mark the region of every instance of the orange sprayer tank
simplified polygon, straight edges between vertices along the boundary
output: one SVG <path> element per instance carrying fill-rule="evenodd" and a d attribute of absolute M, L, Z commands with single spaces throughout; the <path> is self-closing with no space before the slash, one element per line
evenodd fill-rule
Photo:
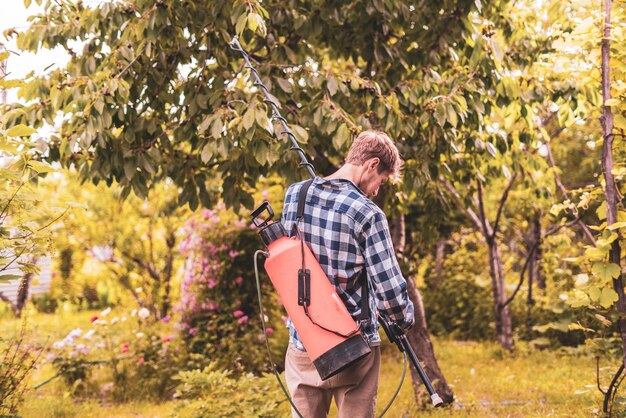
<path fill-rule="evenodd" d="M 370 349 L 358 330 L 358 327 L 331 283 L 307 245 L 303 245 L 306 269 L 310 270 L 310 302 L 308 312 L 311 318 L 307 317 L 303 306 L 298 304 L 298 273 L 302 266 L 302 248 L 299 238 L 289 238 L 282 224 L 268 221 L 256 225 L 262 227 L 259 233 L 268 250 L 269 254 L 265 262 L 265 268 L 312 362 L 315 366 L 322 380 L 329 378 L 370 353 Z M 274 214 L 266 201 L 262 206 L 253 213 L 253 219 L 264 209 L 269 209 L 270 217 Z M 320 326 L 333 331 L 324 330 Z"/>

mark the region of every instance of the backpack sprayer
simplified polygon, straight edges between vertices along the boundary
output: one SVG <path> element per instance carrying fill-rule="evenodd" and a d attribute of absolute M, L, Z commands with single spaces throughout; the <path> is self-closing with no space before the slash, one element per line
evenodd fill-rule
<path fill-rule="evenodd" d="M 298 222 L 303 219 L 304 207 L 307 192 L 312 180 L 308 180 L 299 192 L 297 217 L 295 229 L 300 239 L 290 237 L 281 222 L 271 222 L 274 214 L 269 202 L 265 202 L 251 214 L 253 222 L 260 229 L 259 234 L 268 251 L 255 252 L 254 262 L 262 325 L 265 331 L 265 324 L 258 273 L 257 256 L 262 253 L 266 258 L 265 268 L 308 353 L 322 380 L 328 379 L 372 352 L 360 333 L 360 325 L 356 324 L 304 240 L 304 234 L 297 230 Z M 379 315 L 379 321 L 391 342 L 395 343 L 404 355 L 404 368 L 400 384 L 381 416 L 388 410 L 398 394 L 406 372 L 406 353 L 430 395 L 434 406 L 440 406 L 444 403 L 435 390 L 401 328 L 396 324 Z M 272 107 L 272 119 L 281 123 L 283 130 L 279 135 L 286 134 L 292 143 L 291 149 L 297 152 L 301 157 L 300 167 L 306 167 L 311 177 L 315 178 L 315 171 L 278 109 L 267 88 L 262 82 L 248 55 L 235 36 L 229 44 L 232 49 L 241 53 L 245 62 L 245 67 L 250 70 L 254 78 L 253 84 L 262 90 L 265 97 L 264 102 Z M 295 411 L 302 416 L 293 403 L 281 381 L 272 358 L 266 331 L 264 332 L 269 357 L 276 376 L 281 387 Z M 368 308 L 367 280 L 365 276 L 364 301 Z M 268 214 L 266 219 L 259 218 L 266 210 Z"/>

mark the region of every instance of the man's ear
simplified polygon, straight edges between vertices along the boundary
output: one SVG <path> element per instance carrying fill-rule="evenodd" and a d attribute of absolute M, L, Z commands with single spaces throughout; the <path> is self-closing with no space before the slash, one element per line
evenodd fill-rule
<path fill-rule="evenodd" d="M 380 159 L 377 157 L 375 157 L 371 159 L 369 163 L 369 168 L 373 170 L 377 170 L 380 164 Z"/>

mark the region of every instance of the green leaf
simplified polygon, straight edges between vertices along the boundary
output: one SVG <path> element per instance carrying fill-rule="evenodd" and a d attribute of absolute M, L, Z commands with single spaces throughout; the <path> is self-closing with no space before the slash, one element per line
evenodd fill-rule
<path fill-rule="evenodd" d="M 238 19 L 236 25 L 236 32 L 239 36 L 242 33 L 246 26 L 247 20 L 247 16 L 246 14 L 242 14 Z"/>
<path fill-rule="evenodd" d="M 606 219 L 606 201 L 603 201 L 600 206 L 596 209 L 596 213 L 600 221 Z"/>
<path fill-rule="evenodd" d="M 272 124 L 265 111 L 257 111 L 255 114 L 256 123 L 264 129 L 271 134 L 273 134 L 273 128 Z"/>
<path fill-rule="evenodd" d="M 215 119 L 211 128 L 211 136 L 216 139 L 218 139 L 221 137 L 223 128 L 223 124 L 222 120 L 219 117 Z"/>
<path fill-rule="evenodd" d="M 279 85 L 284 92 L 288 93 L 292 93 L 293 90 L 292 87 L 291 83 L 286 79 L 281 78 L 277 78 L 276 80 Z"/>
<path fill-rule="evenodd" d="M 208 128 L 213 121 L 214 117 L 215 119 L 215 114 L 211 114 L 207 116 L 206 116 L 202 122 L 198 125 L 198 132 L 200 133 L 204 133 Z"/>
<path fill-rule="evenodd" d="M 350 139 L 350 132 L 346 124 L 342 123 L 337 130 L 332 140 L 333 144 L 336 149 L 341 149 L 346 142 Z"/>
<path fill-rule="evenodd" d="M 2 79 L 4 80 L 0 80 L 0 88 L 7 89 L 13 88 L 16 87 L 20 87 L 24 85 L 24 81 L 20 80 L 13 80 L 15 79 L 10 80 L 6 80 Z"/>
<path fill-rule="evenodd" d="M 621 271 L 619 266 L 613 263 L 595 262 L 592 267 L 592 271 L 606 283 L 610 283 L 611 279 L 619 277 Z"/>
<path fill-rule="evenodd" d="M 439 126 L 443 127 L 445 123 L 446 119 L 446 109 L 443 103 L 438 103 L 435 108 L 434 116 Z"/>
<path fill-rule="evenodd" d="M 446 117 L 447 119 L 453 127 L 456 127 L 458 122 L 458 117 L 454 108 L 452 104 L 451 103 L 447 103 L 445 107 L 446 111 Z"/>
<path fill-rule="evenodd" d="M 597 286 L 593 286 L 595 287 L 590 288 L 588 292 L 589 298 L 594 302 L 598 301 L 601 295 L 601 290 Z"/>
<path fill-rule="evenodd" d="M 618 113 L 619 114 L 615 114 L 614 120 L 614 124 L 615 128 L 626 130 L 626 117 L 625 117 Z"/>
<path fill-rule="evenodd" d="M 256 144 L 254 156 L 257 161 L 260 165 L 264 165 L 267 163 L 268 159 L 269 148 L 266 142 L 261 140 L 256 143 Z"/>
<path fill-rule="evenodd" d="M 255 121 L 255 107 L 252 105 L 250 105 L 247 110 L 243 117 L 243 125 L 246 130 L 250 129 L 253 125 Z"/>
<path fill-rule="evenodd" d="M 30 160 L 28 163 L 28 166 L 35 171 L 39 173 L 41 173 L 56 172 L 57 170 L 51 166 L 49 164 L 34 160 Z"/>
<path fill-rule="evenodd" d="M 604 307 L 604 308 L 608 308 L 612 306 L 618 299 L 618 294 L 611 288 L 604 287 L 602 290 L 599 300 L 600 305 Z"/>
<path fill-rule="evenodd" d="M 6 132 L 6 136 L 11 137 L 25 136 L 29 136 L 36 132 L 36 130 L 30 127 L 23 124 L 19 124 L 11 128 Z"/>
<path fill-rule="evenodd" d="M 0 178 L 7 179 L 15 181 L 20 181 L 21 179 L 20 173 L 14 170 L 4 169 L 6 168 L 0 168 Z"/>
<path fill-rule="evenodd" d="M 607 229 L 612 230 L 626 227 L 626 222 L 622 222 L 617 222 L 610 225 Z"/>
<path fill-rule="evenodd" d="M 329 92 L 330 96 L 332 96 L 336 94 L 338 87 L 337 80 L 334 78 L 336 77 L 331 76 L 327 81 L 327 88 Z"/>
<path fill-rule="evenodd" d="M 104 107 L 105 104 L 103 99 L 101 98 L 103 97 L 99 97 L 95 102 L 94 104 L 94 108 L 98 111 L 99 114 L 102 114 Z"/>
<path fill-rule="evenodd" d="M 201 159 L 203 163 L 207 163 L 211 158 L 213 155 L 213 147 L 211 143 L 207 143 L 203 148 L 201 152 Z"/>
<path fill-rule="evenodd" d="M 6 282 L 8 281 L 20 279 L 22 277 L 21 275 L 9 274 L 0 274 L 0 282 Z"/>
<path fill-rule="evenodd" d="M 259 23 L 257 19 L 258 14 L 254 13 L 250 13 L 247 17 L 247 21 L 248 27 L 252 32 L 255 32 L 258 27 Z"/>
<path fill-rule="evenodd" d="M 308 143 L 308 140 L 309 136 L 307 130 L 300 126 L 296 125 L 291 125 L 290 127 L 295 135 L 299 143 L 304 144 Z"/>

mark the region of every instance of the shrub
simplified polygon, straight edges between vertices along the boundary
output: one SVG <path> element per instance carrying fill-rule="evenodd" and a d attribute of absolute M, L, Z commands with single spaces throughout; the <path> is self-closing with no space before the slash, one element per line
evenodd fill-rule
<path fill-rule="evenodd" d="M 192 369 L 206 367 L 207 359 L 214 361 L 221 368 L 231 370 L 236 373 L 247 371 L 257 373 L 268 370 L 258 306 L 253 263 L 254 252 L 262 247 L 255 231 L 248 227 L 248 223 L 223 210 L 219 213 L 211 210 L 204 210 L 197 216 L 189 220 L 185 227 L 186 237 L 181 243 L 180 250 L 187 258 L 186 267 L 181 287 L 181 301 L 177 308 L 181 315 L 180 332 L 187 344 L 191 361 L 188 368 Z M 269 328 L 266 332 L 273 334 L 271 340 L 275 359 L 281 358 L 288 336 L 283 324 L 275 293 L 268 279 L 263 275 L 262 295 Z"/>
<path fill-rule="evenodd" d="M 32 299 L 32 302 L 36 310 L 41 313 L 47 313 L 51 314 L 55 312 L 59 305 L 59 301 L 55 298 L 48 294 L 43 294 Z"/>
<path fill-rule="evenodd" d="M 24 321 L 22 327 L 18 335 L 14 338 L 5 339 L 0 336 L 0 416 L 4 417 L 17 416 L 18 408 L 22 404 L 27 387 L 27 378 L 30 373 L 35 367 L 42 350 L 34 347 L 33 345 L 26 342 L 26 324 Z"/>
<path fill-rule="evenodd" d="M 175 397 L 182 400 L 181 404 L 177 407 L 174 416 L 180 418 L 223 417 L 283 417 L 289 415 L 288 403 L 278 385 L 273 375 L 266 374 L 259 377 L 249 374 L 234 378 L 229 370 L 217 370 L 217 365 L 214 361 L 202 371 L 199 370 L 180 372 L 176 379 L 180 381 Z"/>
<path fill-rule="evenodd" d="M 127 315 L 112 316 L 111 309 L 107 309 L 92 318 L 90 328 L 85 332 L 80 328 L 73 329 L 64 339 L 54 343 L 48 358 L 74 393 L 87 393 L 97 387 L 101 392 L 106 393 L 115 401 L 127 401 L 133 399 L 161 399 L 170 397 L 176 388 L 172 377 L 177 374 L 181 361 L 181 350 L 177 343 L 173 329 L 168 324 L 150 322 L 150 315 L 146 307 Z M 97 375 L 92 371 L 95 367 L 105 372 Z"/>

